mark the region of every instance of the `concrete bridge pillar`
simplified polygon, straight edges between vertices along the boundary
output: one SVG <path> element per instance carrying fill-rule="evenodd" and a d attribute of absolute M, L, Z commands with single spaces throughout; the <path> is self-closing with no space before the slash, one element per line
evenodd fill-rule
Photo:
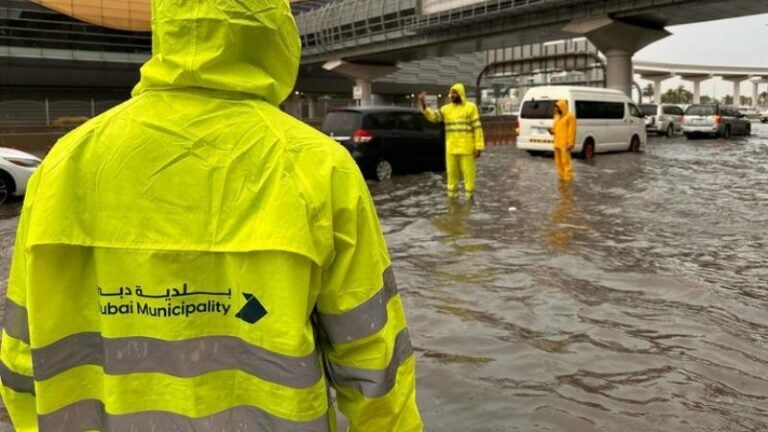
<path fill-rule="evenodd" d="M 372 81 L 370 79 L 362 78 L 355 79 L 356 92 L 360 92 L 354 97 L 359 100 L 361 106 L 369 106 L 373 105 L 372 85 Z"/>
<path fill-rule="evenodd" d="M 296 92 L 290 95 L 283 103 L 284 111 L 290 115 L 296 118 L 301 119 L 302 115 L 302 103 L 301 96 Z"/>
<path fill-rule="evenodd" d="M 733 99 L 733 105 L 737 106 L 741 105 L 740 101 L 741 93 L 741 83 L 749 78 L 749 76 L 743 75 L 737 76 L 722 76 L 723 80 L 731 82 L 733 85 L 733 93 L 732 91 Z"/>
<path fill-rule="evenodd" d="M 660 75 L 654 74 L 646 74 L 644 73 L 640 75 L 643 79 L 652 81 L 654 86 L 653 103 L 661 103 L 662 90 L 662 86 L 663 82 L 673 77 L 673 75 L 669 74 L 664 74 Z"/>
<path fill-rule="evenodd" d="M 368 106 L 373 105 L 372 82 L 374 79 L 381 78 L 396 72 L 399 68 L 395 65 L 379 64 L 370 64 L 352 63 L 341 60 L 333 60 L 325 63 L 322 67 L 326 70 L 331 71 L 355 80 L 355 84 L 356 88 L 353 97 L 359 100 L 360 106 Z"/>
<path fill-rule="evenodd" d="M 315 95 L 309 95 L 308 98 L 309 105 L 308 106 L 308 118 L 313 119 L 319 118 L 321 117 L 320 113 L 320 109 L 318 101 L 318 97 Z"/>
<path fill-rule="evenodd" d="M 608 17 L 600 17 L 572 22 L 564 27 L 565 31 L 582 35 L 588 38 L 599 50 L 605 54 L 607 59 L 606 76 L 607 87 L 619 90 L 631 97 L 633 78 L 632 56 L 639 50 L 652 43 L 670 35 L 661 25 L 654 27 L 648 27 L 627 23 Z"/>
<path fill-rule="evenodd" d="M 768 82 L 768 76 L 762 76 L 760 77 L 756 77 L 751 80 L 752 84 L 752 108 L 759 108 L 760 86 L 762 84 Z"/>
<path fill-rule="evenodd" d="M 662 79 L 655 79 L 653 80 L 654 86 L 654 93 L 653 98 L 654 102 L 658 104 L 661 103 L 662 89 L 662 84 L 664 80 Z"/>
<path fill-rule="evenodd" d="M 697 104 L 701 103 L 701 83 L 712 78 L 710 75 L 687 75 L 681 74 L 682 79 L 693 83 L 693 99 L 692 103 Z"/>
<path fill-rule="evenodd" d="M 759 91 L 759 83 L 753 81 L 752 84 L 752 102 L 751 106 L 756 109 L 758 105 Z"/>

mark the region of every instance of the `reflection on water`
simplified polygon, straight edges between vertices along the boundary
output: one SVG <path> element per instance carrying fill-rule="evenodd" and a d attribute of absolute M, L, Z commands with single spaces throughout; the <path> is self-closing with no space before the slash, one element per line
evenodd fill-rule
<path fill-rule="evenodd" d="M 561 182 L 558 186 L 558 198 L 556 206 L 552 213 L 550 226 L 547 234 L 547 238 L 550 244 L 556 249 L 560 251 L 566 251 L 570 248 L 570 244 L 573 237 L 573 232 L 576 228 L 572 223 L 576 216 L 573 202 L 572 183 Z"/>
<path fill-rule="evenodd" d="M 768 431 L 768 193 L 768 126 L 755 124 L 752 137 L 729 140 L 653 139 L 642 154 L 598 155 L 593 162 L 574 161 L 575 182 L 561 187 L 554 178 L 551 158 L 532 157 L 509 148 L 492 148 L 480 161 L 475 201 L 445 199 L 443 176 L 423 173 L 370 184 L 390 249 L 397 280 L 407 308 L 418 365 L 418 397 L 428 431 L 473 432 L 508 431 Z M 3 263 L 6 274 L 19 205 L 0 214 Z"/>
<path fill-rule="evenodd" d="M 474 204 L 474 199 L 463 200 L 458 198 L 447 198 L 447 205 L 448 208 L 446 213 L 432 219 L 432 224 L 439 230 L 451 237 L 459 238 L 467 235 L 467 220 L 470 214 L 471 209 Z"/>

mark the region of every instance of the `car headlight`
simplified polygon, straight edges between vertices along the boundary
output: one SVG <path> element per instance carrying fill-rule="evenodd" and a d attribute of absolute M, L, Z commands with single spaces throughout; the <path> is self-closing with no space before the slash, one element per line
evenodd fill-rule
<path fill-rule="evenodd" d="M 4 159 L 16 165 L 29 168 L 37 167 L 42 161 L 36 159 L 16 158 L 10 158 L 6 157 Z"/>

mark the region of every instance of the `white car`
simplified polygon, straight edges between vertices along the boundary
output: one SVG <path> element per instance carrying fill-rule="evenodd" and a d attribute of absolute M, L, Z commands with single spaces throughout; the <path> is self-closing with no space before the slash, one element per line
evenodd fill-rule
<path fill-rule="evenodd" d="M 767 123 L 768 121 L 768 110 L 767 110 L 760 113 L 760 117 L 759 118 L 762 123 Z"/>
<path fill-rule="evenodd" d="M 0 147 L 0 204 L 4 203 L 10 196 L 23 196 L 26 190 L 28 180 L 41 161 L 38 157 L 15 149 Z"/>

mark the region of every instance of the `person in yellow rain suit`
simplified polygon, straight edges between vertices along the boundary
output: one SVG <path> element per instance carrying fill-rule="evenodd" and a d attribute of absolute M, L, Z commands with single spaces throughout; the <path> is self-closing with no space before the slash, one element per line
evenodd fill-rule
<path fill-rule="evenodd" d="M 449 93 L 450 103 L 443 106 L 437 112 L 426 106 L 426 93 L 422 92 L 419 96 L 419 100 L 423 114 L 428 121 L 438 123 L 443 121 L 445 130 L 446 150 L 446 169 L 448 196 L 452 198 L 458 196 L 460 176 L 464 181 L 465 194 L 467 198 L 472 198 L 475 190 L 476 166 L 476 159 L 480 157 L 485 147 L 484 135 L 479 116 L 479 112 L 475 104 L 467 100 L 464 86 L 459 83 L 452 86 Z"/>
<path fill-rule="evenodd" d="M 299 36 L 287 0 L 235 1 L 153 0 L 153 57 L 145 64 L 131 100 L 90 121 L 60 140 L 33 176 L 21 217 L 8 287 L 0 360 L 0 392 L 17 431 L 225 431 L 324 432 L 337 430 L 329 386 L 334 386 L 340 409 L 349 418 L 349 431 L 423 431 L 415 397 L 415 360 L 383 235 L 365 182 L 347 151 L 329 138 L 281 112 L 278 105 L 293 89 L 300 59 Z"/>
<path fill-rule="evenodd" d="M 554 124 L 550 131 L 554 136 L 554 159 L 557 172 L 560 180 L 567 182 L 572 181 L 572 164 L 570 154 L 575 145 L 576 133 L 576 119 L 572 112 L 570 112 L 567 101 L 563 100 L 558 100 L 553 109 Z"/>

